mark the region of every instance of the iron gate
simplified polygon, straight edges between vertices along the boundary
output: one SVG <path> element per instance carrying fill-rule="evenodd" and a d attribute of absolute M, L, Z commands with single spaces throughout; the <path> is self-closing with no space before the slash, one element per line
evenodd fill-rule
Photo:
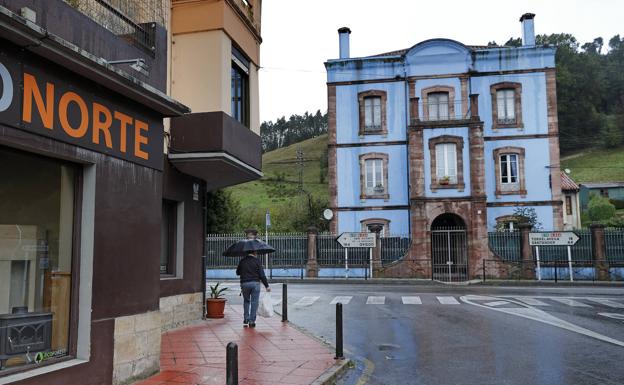
<path fill-rule="evenodd" d="M 436 228 L 431 230 L 432 266 L 432 278 L 439 281 L 450 282 L 466 281 L 468 268 L 467 259 L 466 228 L 448 227 L 450 228 Z"/>

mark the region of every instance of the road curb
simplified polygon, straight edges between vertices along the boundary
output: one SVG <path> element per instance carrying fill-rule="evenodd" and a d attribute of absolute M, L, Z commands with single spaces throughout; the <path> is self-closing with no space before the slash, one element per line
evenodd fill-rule
<path fill-rule="evenodd" d="M 352 361 L 349 359 L 338 360 L 332 367 L 327 370 L 310 385 L 331 385 L 335 384 L 335 380 L 348 369 L 349 365 Z"/>

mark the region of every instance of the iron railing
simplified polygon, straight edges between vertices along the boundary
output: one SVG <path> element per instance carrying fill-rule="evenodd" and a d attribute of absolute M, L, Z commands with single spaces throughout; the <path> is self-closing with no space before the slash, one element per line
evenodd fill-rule
<path fill-rule="evenodd" d="M 488 232 L 488 241 L 490 250 L 498 257 L 505 261 L 521 261 L 521 245 L 522 239 L 520 231 L 497 231 L 497 232 Z"/>
<path fill-rule="evenodd" d="M 602 277 L 612 281 L 624 281 L 624 262 L 616 262 L 602 263 L 592 260 L 576 260 L 572 261 L 564 260 L 555 260 L 540 262 L 539 267 L 536 261 L 518 262 L 511 262 L 496 260 L 483 260 L 481 276 L 484 281 L 489 280 L 532 280 L 553 281 L 557 282 L 562 281 L 571 281 L 570 275 L 574 281 L 597 281 Z"/>
<path fill-rule="evenodd" d="M 411 238 L 409 234 L 392 234 L 380 237 L 381 251 L 381 259 L 382 265 L 387 265 L 404 258 L 404 256 L 408 253 L 411 243 Z"/>
<path fill-rule="evenodd" d="M 461 120 L 470 119 L 470 101 L 468 100 L 456 99 L 448 102 L 433 102 L 423 101 L 419 117 L 421 121 L 433 122 L 438 121 Z"/>
<path fill-rule="evenodd" d="M 608 261 L 620 262 L 624 262 L 624 229 L 604 229 L 604 239 L 605 243 L 606 255 Z"/>
<path fill-rule="evenodd" d="M 575 232 L 579 238 L 575 245 L 570 246 L 571 256 L 571 260 L 580 262 L 592 260 L 592 249 L 591 230 L 575 230 Z M 568 257 L 567 246 L 539 246 L 539 256 L 540 261 L 548 262 L 549 261 L 567 261 Z M 537 252 L 536 247 L 532 247 L 533 255 L 534 259 L 536 259 Z"/>

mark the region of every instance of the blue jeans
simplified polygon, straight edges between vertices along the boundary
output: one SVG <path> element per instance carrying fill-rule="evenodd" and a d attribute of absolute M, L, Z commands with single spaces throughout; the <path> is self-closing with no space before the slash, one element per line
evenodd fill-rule
<path fill-rule="evenodd" d="M 256 315 L 259 304 L 259 300 L 261 289 L 259 281 L 242 282 L 241 285 L 242 293 L 244 301 L 243 308 L 244 306 L 244 319 L 254 324 L 256 320 Z"/>

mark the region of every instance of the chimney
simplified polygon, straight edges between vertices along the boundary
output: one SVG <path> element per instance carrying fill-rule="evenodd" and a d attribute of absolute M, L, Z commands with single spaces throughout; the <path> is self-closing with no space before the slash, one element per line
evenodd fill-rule
<path fill-rule="evenodd" d="M 339 59 L 350 58 L 349 38 L 350 33 L 351 35 L 351 30 L 347 27 L 343 27 L 338 29 L 339 39 Z"/>
<path fill-rule="evenodd" d="M 521 16 L 520 21 L 522 24 L 522 46 L 535 46 L 535 41 L 534 20 L 535 14 L 531 13 L 526 13 Z"/>

